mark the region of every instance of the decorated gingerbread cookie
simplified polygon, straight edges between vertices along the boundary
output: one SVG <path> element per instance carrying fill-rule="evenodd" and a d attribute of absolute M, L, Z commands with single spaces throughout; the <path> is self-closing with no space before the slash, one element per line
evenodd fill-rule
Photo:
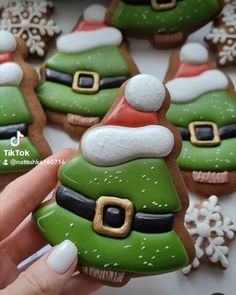
<path fill-rule="evenodd" d="M 35 93 L 35 89 L 39 81 L 36 71 L 28 64 L 24 60 L 27 54 L 27 49 L 23 41 L 14 37 L 11 33 L 4 31 L 0 31 L 0 122 L 0 190 L 8 183 L 23 173 L 29 170 L 36 165 L 38 161 L 48 156 L 51 152 L 49 147 L 42 134 L 42 131 L 46 123 L 46 119 L 40 104 Z"/>
<path fill-rule="evenodd" d="M 82 17 L 72 33 L 58 38 L 57 45 L 58 52 L 53 55 L 46 63 L 42 70 L 43 81 L 38 90 L 38 95 L 49 119 L 51 123 L 62 125 L 69 134 L 76 138 L 80 138 L 86 129 L 91 126 L 100 122 L 112 105 L 119 91 L 120 86 L 133 75 L 138 73 L 138 69 L 129 54 L 121 32 L 117 29 L 113 27 L 108 27 L 104 22 L 106 11 L 105 7 L 98 5 L 92 5 L 86 9 Z"/>
<path fill-rule="evenodd" d="M 208 199 L 199 204 L 191 205 L 186 214 L 185 219 L 185 224 L 194 242 L 196 253 L 196 257 L 190 265 L 183 269 L 183 273 L 186 275 L 190 273 L 192 269 L 197 269 L 202 262 L 214 266 L 219 266 L 226 270 L 229 264 L 229 243 L 235 237 L 236 229 L 236 224 L 232 222 L 230 218 L 222 216 L 221 208 L 218 202 L 218 198 L 213 195 Z"/>
<path fill-rule="evenodd" d="M 8 0 L 0 1 L 0 10 L 1 14 L 0 21 L 0 29 L 9 31 L 17 37 L 21 38 L 25 41 L 28 48 L 30 54 L 35 55 L 42 57 L 45 55 L 50 42 L 52 40 L 60 33 L 60 29 L 51 18 L 54 10 L 53 2 L 44 0 L 43 1 L 35 0 L 20 0 L 16 1 Z"/>
<path fill-rule="evenodd" d="M 166 78 L 166 86 L 170 92 L 171 100 L 171 106 L 167 116 L 172 123 L 177 126 L 182 134 L 183 142 L 183 149 L 178 161 L 188 187 L 192 190 L 202 195 L 209 196 L 209 194 L 227 194 L 236 190 L 236 95 L 233 84 L 225 74 L 216 68 L 210 59 L 208 51 L 203 45 L 196 43 L 188 43 L 172 56 L 169 69 Z"/>
<path fill-rule="evenodd" d="M 53 199 L 39 208 L 33 217 L 37 228 L 50 243 L 54 245 L 65 239 L 69 239 L 75 243 L 79 252 L 80 270 L 87 275 L 104 283 L 116 286 L 123 285 L 132 277 L 157 274 L 175 270 L 189 264 L 194 254 L 194 249 L 190 238 L 184 226 L 184 217 L 188 204 L 188 197 L 182 177 L 175 161 L 181 149 L 181 139 L 175 129 L 166 121 L 165 114 L 169 104 L 168 96 L 164 86 L 155 77 L 148 75 L 137 75 L 123 85 L 118 99 L 101 123 L 89 129 L 82 138 L 80 153 L 61 167 L 59 174 L 60 183 Z"/>
<path fill-rule="evenodd" d="M 198 29 L 215 17 L 220 11 L 222 7 L 222 0 L 211 0 L 209 1 L 203 0 L 140 0 L 136 1 L 130 0 L 113 0 L 107 15 L 107 23 L 115 26 L 123 30 L 130 35 L 137 37 L 146 38 L 150 39 L 154 47 L 162 49 L 171 48 L 183 44 L 190 33 Z"/>
<path fill-rule="evenodd" d="M 215 20 L 214 26 L 210 33 L 206 37 L 206 41 L 216 50 L 218 65 L 223 66 L 236 65 L 236 0 L 224 0 L 225 5 L 223 10 L 219 17 Z"/>

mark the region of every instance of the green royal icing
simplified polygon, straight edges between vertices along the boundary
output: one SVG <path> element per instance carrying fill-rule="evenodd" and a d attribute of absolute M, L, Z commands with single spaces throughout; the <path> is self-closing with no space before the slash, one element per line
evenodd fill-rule
<path fill-rule="evenodd" d="M 33 120 L 32 116 L 28 108 L 23 95 L 19 87 L 15 86 L 0 86 L 0 126 L 4 126 L 18 124 L 23 123 L 30 124 L 34 121 Z"/>
<path fill-rule="evenodd" d="M 76 93 L 69 87 L 64 85 L 51 82 L 45 82 L 42 86 L 37 89 L 37 94 L 43 106 L 48 109 L 59 112 L 66 113 L 80 114 L 80 115 L 89 117 L 94 116 L 98 116 L 103 117 L 107 112 L 113 104 L 119 92 L 119 88 L 110 89 L 102 90 L 95 94 L 82 94 Z"/>
<path fill-rule="evenodd" d="M 233 139 L 228 139 L 222 140 L 220 145 L 215 147 L 199 147 L 192 145 L 190 141 L 183 141 L 183 145 L 182 152 L 178 160 L 178 164 L 182 168 L 180 169 L 194 171 L 192 170 L 201 171 L 227 171 L 236 170 L 236 138 L 231 138 Z"/>
<path fill-rule="evenodd" d="M 236 123 L 236 101 L 235 97 L 231 96 L 227 91 L 212 91 L 197 98 L 193 101 L 186 103 L 181 103 L 177 104 L 172 102 L 169 110 L 167 114 L 167 118 L 175 125 L 179 127 L 188 127 L 189 124 L 194 121 L 208 121 L 215 122 L 218 126 L 222 126 L 230 124 Z"/>
<path fill-rule="evenodd" d="M 46 67 L 50 69 L 73 75 L 77 71 L 92 71 L 97 72 L 100 76 L 104 77 L 117 76 L 130 76 L 130 70 L 128 65 L 124 57 L 120 51 L 116 46 L 107 46 L 98 48 L 88 51 L 80 53 L 74 54 L 61 53 L 57 53 L 50 58 L 46 63 Z"/>
<path fill-rule="evenodd" d="M 41 157 L 39 153 L 35 147 L 34 147 L 29 138 L 25 137 L 22 141 L 20 146 L 15 148 L 10 145 L 10 140 L 0 140 L 0 173 L 5 173 L 24 172 L 30 170 L 37 165 L 36 164 L 27 162 L 23 163 L 22 161 L 31 161 L 35 160 L 36 161 L 41 159 Z M 6 156 L 4 150 L 9 150 L 14 152 L 17 153 L 17 151 L 25 151 L 25 150 L 29 152 L 30 156 L 23 156 L 15 154 L 15 155 Z M 13 163 L 14 159 L 15 161 L 19 161 L 22 163 Z M 6 159 L 7 161 L 7 165 L 3 165 L 6 164 Z"/>
<path fill-rule="evenodd" d="M 181 1 L 178 1 L 175 8 L 158 12 L 152 9 L 151 6 L 142 6 L 125 4 L 121 1 L 113 15 L 112 24 L 122 29 L 136 32 L 146 34 L 158 33 L 161 34 L 169 34 L 181 31 L 191 30 L 193 28 L 197 27 L 211 18 L 215 14 L 219 11 L 219 1 L 217 0 L 185 0 Z"/>
<path fill-rule="evenodd" d="M 34 221 L 40 231 L 49 242 L 53 245 L 59 244 L 66 239 L 70 239 L 77 246 L 79 253 L 79 260 L 81 264 L 93 266 L 102 269 L 140 273 L 161 273 L 178 269 L 187 265 L 189 261 L 188 256 L 181 241 L 174 231 L 162 234 L 148 234 L 132 231 L 128 237 L 124 239 L 115 239 L 99 235 L 93 231 L 92 223 L 60 207 L 55 203 L 46 206 L 38 210 L 33 216 Z"/>
<path fill-rule="evenodd" d="M 131 200 L 134 204 L 137 211 L 151 213 L 166 213 L 175 212 L 180 210 L 180 204 L 177 193 L 175 189 L 174 184 L 169 171 L 164 160 L 155 158 L 147 159 L 139 159 L 115 166 L 111 167 L 101 167 L 93 165 L 84 159 L 82 155 L 79 155 L 71 160 L 61 167 L 59 174 L 59 178 L 62 184 L 92 199 L 97 199 L 101 196 L 110 196 L 123 198 Z"/>

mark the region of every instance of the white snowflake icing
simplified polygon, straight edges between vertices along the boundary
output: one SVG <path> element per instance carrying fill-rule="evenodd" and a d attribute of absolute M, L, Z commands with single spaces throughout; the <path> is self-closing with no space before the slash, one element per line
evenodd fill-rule
<path fill-rule="evenodd" d="M 204 201 L 200 207 L 197 205 L 191 205 L 186 213 L 185 220 L 185 225 L 194 242 L 196 252 L 196 256 L 191 264 L 186 267 L 182 270 L 184 274 L 189 274 L 191 270 L 199 267 L 202 258 L 207 257 L 211 262 L 216 263 L 220 263 L 223 268 L 227 268 L 228 264 L 228 258 L 229 248 L 226 242 L 234 238 L 236 230 L 236 224 L 232 222 L 230 218 L 224 218 L 221 213 L 221 208 L 218 203 L 218 199 L 216 196 L 212 196 L 206 201 Z"/>
<path fill-rule="evenodd" d="M 52 19 L 47 20 L 43 17 L 48 13 L 49 8 L 53 7 L 53 3 L 50 1 L 41 1 L 37 0 L 25 1 L 6 1 L 4 0 L 0 2 L 0 7 L 3 7 L 4 9 L 2 13 L 2 20 L 0 20 L 0 29 L 9 31 L 13 33 L 16 37 L 20 37 L 24 39 L 29 49 L 31 54 L 36 54 L 42 57 L 45 53 L 46 43 L 41 39 L 45 36 L 52 37 L 56 34 L 60 33 L 60 29 Z"/>
<path fill-rule="evenodd" d="M 207 35 L 206 39 L 211 41 L 215 44 L 222 44 L 226 42 L 226 44 L 219 53 L 219 64 L 224 65 L 228 62 L 233 62 L 236 58 L 236 1 L 234 0 L 225 0 L 225 6 L 220 17 L 223 23 L 226 27 L 226 29 L 222 27 L 218 27 L 213 28 L 211 32 Z"/>

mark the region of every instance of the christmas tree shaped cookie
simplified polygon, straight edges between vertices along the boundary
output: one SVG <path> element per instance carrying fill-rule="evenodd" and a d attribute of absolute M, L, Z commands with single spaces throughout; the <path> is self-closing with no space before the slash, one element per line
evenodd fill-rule
<path fill-rule="evenodd" d="M 211 0 L 207 1 L 203 0 L 140 0 L 113 0 L 107 15 L 107 23 L 115 26 L 134 36 L 150 39 L 154 47 L 161 48 L 169 48 L 180 45 L 186 40 L 189 34 L 200 28 L 214 18 L 220 11 L 224 0 Z"/>
<path fill-rule="evenodd" d="M 44 80 L 38 91 L 38 95 L 49 119 L 53 123 L 62 125 L 69 134 L 74 137 L 80 138 L 81 134 L 89 127 L 100 122 L 112 105 L 118 93 L 121 84 L 139 71 L 129 54 L 121 32 L 117 29 L 106 25 L 104 21 L 106 10 L 102 5 L 92 5 L 86 9 L 82 17 L 73 32 L 58 39 L 57 44 L 58 52 L 53 55 L 46 63 L 42 70 L 42 74 Z"/>
<path fill-rule="evenodd" d="M 178 163 L 182 171 L 187 184 L 190 189 L 202 195 L 217 194 L 226 194 L 236 190 L 236 96 L 233 84 L 223 72 L 217 69 L 210 59 L 208 51 L 203 45 L 196 43 L 190 43 L 185 45 L 182 49 L 174 54 L 171 60 L 166 79 L 172 102 L 168 115 L 168 119 L 180 129 L 183 139 L 183 148 Z"/>
<path fill-rule="evenodd" d="M 26 63 L 24 59 L 28 53 L 24 42 L 14 37 L 11 33 L 4 31 L 0 31 L 0 122 L 0 190 L 9 182 L 24 172 L 29 170 L 37 164 L 35 163 L 51 154 L 50 149 L 42 135 L 42 131 L 46 123 L 46 119 L 42 109 L 34 91 L 38 84 L 38 76 L 33 67 Z"/>
<path fill-rule="evenodd" d="M 54 245 L 65 239 L 69 239 L 75 243 L 79 252 L 80 270 L 87 275 L 108 284 L 117 286 L 125 284 L 131 277 L 156 274 L 173 271 L 189 263 L 194 255 L 194 249 L 190 238 L 184 226 L 184 217 L 188 204 L 188 196 L 179 170 L 175 162 L 181 148 L 180 138 L 173 127 L 166 120 L 165 115 L 169 102 L 164 86 L 155 77 L 148 75 L 137 75 L 123 85 L 118 99 L 101 123 L 89 129 L 81 139 L 81 152 L 61 167 L 59 174 L 60 184 L 52 200 L 42 205 L 33 216 L 35 224 L 39 230 L 50 243 Z"/>

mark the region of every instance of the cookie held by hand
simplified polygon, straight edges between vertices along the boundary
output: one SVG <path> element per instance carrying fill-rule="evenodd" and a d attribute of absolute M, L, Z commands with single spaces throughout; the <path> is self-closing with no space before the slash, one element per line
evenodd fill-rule
<path fill-rule="evenodd" d="M 208 1 L 202 0 L 163 0 L 141 0 L 137 1 L 129 0 L 113 0 L 108 12 L 106 20 L 108 24 L 113 25 L 119 28 L 130 35 L 137 37 L 145 38 L 150 40 L 154 47 L 161 49 L 172 48 L 180 45 L 184 43 L 190 33 L 199 29 L 215 17 L 220 11 L 224 0 L 212 0 Z"/>
<path fill-rule="evenodd" d="M 197 193 L 204 196 L 211 194 L 215 194 L 226 195 L 236 190 L 236 95 L 233 84 L 227 76 L 220 70 L 216 68 L 212 60 L 210 59 L 208 50 L 202 45 L 197 43 L 189 43 L 184 46 L 172 56 L 165 81 L 171 97 L 171 106 L 167 115 L 168 119 L 180 130 L 183 140 L 183 145 L 182 152 L 178 160 L 178 163 L 182 172 L 188 188 Z"/>
<path fill-rule="evenodd" d="M 52 153 L 42 134 L 43 129 L 46 124 L 46 119 L 43 111 L 35 93 L 35 89 L 38 85 L 39 80 L 35 69 L 24 60 L 27 54 L 27 49 L 23 41 L 14 37 L 11 33 L 4 31 L 0 31 L 0 115 L 0 190 L 11 181 L 23 173 L 28 171 L 35 166 L 37 162 L 45 158 Z"/>
<path fill-rule="evenodd" d="M 152 275 L 173 271 L 189 264 L 194 256 L 194 249 L 190 238 L 184 226 L 184 217 L 188 204 L 188 195 L 180 172 L 176 163 L 176 159 L 181 149 L 181 138 L 173 127 L 166 121 L 165 114 L 169 105 L 169 99 L 165 88 L 159 80 L 149 75 L 137 75 L 122 86 L 118 99 L 101 123 L 89 129 L 81 139 L 81 152 L 62 166 L 59 172 L 59 185 L 52 200 L 42 205 L 33 215 L 34 222 L 38 229 L 49 242 L 54 245 L 65 239 L 70 239 L 78 247 L 81 272 L 108 285 L 119 286 L 126 284 L 132 277 Z"/>
<path fill-rule="evenodd" d="M 107 26 L 104 21 L 106 11 L 105 7 L 98 5 L 92 5 L 85 10 L 83 15 L 73 32 L 67 35 L 60 37 L 57 42 L 57 48 L 58 52 L 51 56 L 41 70 L 43 81 L 37 92 L 41 102 L 46 112 L 49 121 L 55 124 L 63 126 L 66 131 L 73 137 L 78 138 L 90 127 L 100 122 L 112 105 L 119 92 L 119 89 L 123 82 L 139 72 L 127 50 L 127 45 L 124 41 L 121 32 L 116 28 Z"/>

